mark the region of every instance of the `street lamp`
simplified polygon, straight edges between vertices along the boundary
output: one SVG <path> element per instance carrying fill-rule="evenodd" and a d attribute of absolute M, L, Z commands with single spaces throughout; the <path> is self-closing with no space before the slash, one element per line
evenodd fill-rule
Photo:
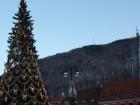
<path fill-rule="evenodd" d="M 70 82 L 69 91 L 69 96 L 73 99 L 75 99 L 76 95 L 77 97 L 77 92 L 75 88 L 75 77 L 79 77 L 80 73 L 77 68 L 78 67 L 74 65 L 72 66 L 66 66 L 65 68 L 65 72 L 63 73 L 64 77 L 65 78 L 69 78 L 69 84 Z"/>

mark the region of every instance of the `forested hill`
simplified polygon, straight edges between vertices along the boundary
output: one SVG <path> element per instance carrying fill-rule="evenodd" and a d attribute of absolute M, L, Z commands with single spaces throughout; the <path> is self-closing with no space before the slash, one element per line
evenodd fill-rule
<path fill-rule="evenodd" d="M 66 95 L 67 93 L 69 84 L 68 79 L 69 78 L 64 78 L 62 74 L 68 66 L 75 66 L 80 73 L 80 77 L 75 77 L 77 91 L 78 90 L 83 90 L 93 88 L 100 85 L 104 82 L 109 82 L 117 80 L 127 79 L 130 78 L 134 78 L 138 76 L 138 47 L 139 37 L 135 37 L 126 39 L 120 40 L 118 40 L 108 44 L 102 45 L 93 45 L 85 46 L 81 48 L 74 49 L 68 52 L 57 54 L 53 56 L 47 57 L 39 60 L 39 64 L 43 78 L 44 81 L 47 89 L 49 90 L 49 94 L 52 95 L 60 95 L 63 91 Z"/>

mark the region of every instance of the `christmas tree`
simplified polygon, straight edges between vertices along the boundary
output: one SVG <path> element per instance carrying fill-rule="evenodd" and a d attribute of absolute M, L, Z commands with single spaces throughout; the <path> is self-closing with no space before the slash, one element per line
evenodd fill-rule
<path fill-rule="evenodd" d="M 0 82 L 0 105 L 48 105 L 48 99 L 46 91 L 42 81 L 37 62 L 38 57 L 36 49 L 34 45 L 35 42 L 33 32 L 32 34 L 33 26 L 32 28 L 33 25 L 30 14 L 29 15 L 30 11 L 27 11 L 27 7 L 26 2 L 25 0 L 21 0 L 18 13 L 13 17 L 16 21 L 15 23 L 14 21 L 14 28 L 12 28 L 12 31 L 8 40 L 9 45 L 8 58 L 8 59 L 5 65 L 5 69 L 4 78 L 3 76 Z"/>

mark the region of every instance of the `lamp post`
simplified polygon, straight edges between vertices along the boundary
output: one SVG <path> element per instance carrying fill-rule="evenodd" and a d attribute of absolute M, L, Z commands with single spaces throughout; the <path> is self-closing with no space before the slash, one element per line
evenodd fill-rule
<path fill-rule="evenodd" d="M 64 78 L 69 78 L 69 85 L 70 83 L 69 90 L 69 95 L 71 99 L 70 100 L 70 105 L 76 105 L 75 100 L 76 95 L 77 97 L 77 92 L 75 88 L 75 77 L 78 77 L 80 73 L 79 72 L 76 66 L 72 65 L 74 66 L 66 66 L 65 69 L 64 74 Z"/>

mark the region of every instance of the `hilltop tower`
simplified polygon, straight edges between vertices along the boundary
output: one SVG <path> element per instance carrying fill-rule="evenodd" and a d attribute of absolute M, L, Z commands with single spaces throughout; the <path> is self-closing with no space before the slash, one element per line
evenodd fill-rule
<path fill-rule="evenodd" d="M 136 28 L 136 36 L 138 40 L 138 59 L 137 68 L 136 77 L 139 78 L 140 78 L 140 36 L 137 26 Z"/>
<path fill-rule="evenodd" d="M 12 28 L 12 32 L 10 34 L 8 41 L 9 44 L 8 59 L 5 65 L 5 72 L 3 77 L 1 81 L 0 82 L 0 105 L 49 105 L 48 103 L 48 99 L 46 91 L 42 81 L 37 62 L 38 57 L 36 48 L 34 45 L 35 41 L 34 39 L 34 35 L 32 34 L 33 26 L 32 28 L 33 25 L 30 14 L 29 15 L 30 11 L 27 11 L 27 7 L 26 2 L 25 0 L 21 0 L 18 13 L 13 17 L 16 21 L 15 23 L 14 21 L 14 28 Z"/>

